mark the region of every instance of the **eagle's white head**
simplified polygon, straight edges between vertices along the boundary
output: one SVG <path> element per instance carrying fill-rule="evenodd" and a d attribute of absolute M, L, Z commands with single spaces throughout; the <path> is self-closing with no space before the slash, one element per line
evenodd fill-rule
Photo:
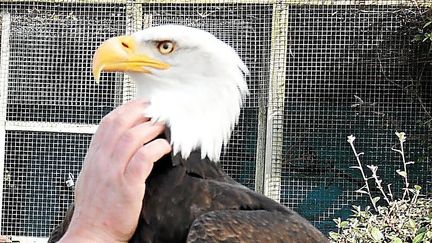
<path fill-rule="evenodd" d="M 145 114 L 155 120 L 164 122 L 171 128 L 171 143 L 173 147 L 174 154 L 180 152 L 183 158 L 187 158 L 194 149 L 201 149 L 201 158 L 207 157 L 218 162 L 222 148 L 227 144 L 234 126 L 237 122 L 244 97 L 248 94 L 248 90 L 244 75 L 248 73 L 248 69 L 239 57 L 235 50 L 206 31 L 190 27 L 175 25 L 164 25 L 145 29 L 128 36 L 115 37 L 103 42 L 94 55 L 93 68 L 94 75 L 97 81 L 102 71 L 118 71 L 127 73 L 136 83 L 138 97 L 147 98 L 150 102 L 149 107 L 145 110 Z"/>

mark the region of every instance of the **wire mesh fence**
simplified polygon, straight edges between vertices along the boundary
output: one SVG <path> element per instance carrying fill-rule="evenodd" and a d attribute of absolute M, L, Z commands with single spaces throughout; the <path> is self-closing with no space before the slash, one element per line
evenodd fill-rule
<path fill-rule="evenodd" d="M 396 194 L 401 191 L 401 177 L 395 172 L 403 166 L 398 154 L 390 150 L 397 145 L 396 131 L 404 131 L 410 136 L 407 142 L 409 159 L 417 162 L 410 169 L 412 183 L 430 186 L 432 169 L 429 158 L 423 157 L 431 155 L 426 150 L 430 143 L 430 128 L 431 88 L 430 55 L 427 47 L 415 41 L 415 37 L 418 33 L 419 18 L 425 10 L 396 6 L 372 6 L 350 5 L 348 6 L 298 6 L 290 7 L 289 12 L 287 70 L 286 76 L 282 164 L 281 201 L 288 206 L 296 208 L 299 213 L 316 222 L 320 228 L 327 229 L 333 226 L 332 218 L 349 216 L 351 203 L 359 200 L 359 195 L 352 192 L 363 186 L 362 178 L 349 166 L 355 166 L 355 161 L 346 139 L 347 135 L 353 134 L 358 138 L 356 142 L 359 150 L 366 153 L 362 158 L 365 163 L 379 165 L 379 174 L 385 183 L 394 184 Z M 420 63 L 423 58 L 428 58 L 430 63 Z M 423 53 L 419 52 L 418 48 L 427 50 Z"/>
<path fill-rule="evenodd" d="M 66 4 L 56 5 L 32 3 L 10 5 L 11 20 L 9 41 L 10 45 L 8 94 L 7 109 L 7 119 L 11 121 L 33 121 L 79 123 L 97 124 L 102 116 L 111 110 L 117 103 L 122 94 L 119 78 L 108 78 L 99 85 L 94 82 L 90 70 L 92 55 L 100 42 L 110 37 L 124 32 L 126 15 L 124 6 L 112 5 L 99 5 L 95 8 L 91 5 L 82 5 Z"/>
<path fill-rule="evenodd" d="M 350 167 L 355 162 L 346 140 L 347 135 L 356 134 L 358 149 L 365 152 L 364 161 L 378 165 L 384 181 L 401 187 L 395 171 L 400 165 L 397 155 L 389 149 L 396 144 L 395 131 L 406 131 L 409 159 L 417 163 L 410 168 L 412 183 L 421 185 L 430 192 L 432 177 L 431 158 L 432 56 L 427 42 L 417 40 L 430 13 L 424 1 L 246 1 L 138 1 L 6 1 L 0 3 L 2 13 L 0 66 L 2 130 L 0 156 L 2 160 L 1 234 L 38 237 L 46 237 L 63 216 L 73 196 L 73 190 L 65 185 L 70 173 L 76 178 L 95 126 L 103 116 L 126 100 L 134 97 L 134 85 L 121 74 L 102 74 L 102 83 L 96 86 L 91 75 L 91 58 L 98 45 L 107 38 L 132 32 L 144 27 L 169 23 L 182 24 L 207 30 L 236 49 L 251 71 L 247 79 L 251 94 L 247 99 L 231 141 L 222 156 L 221 165 L 234 179 L 251 188 L 262 192 L 299 212 L 325 233 L 333 227 L 332 219 L 349 215 L 350 204 L 364 204 L 364 198 L 354 192 L 361 184 L 361 177 Z"/>
<path fill-rule="evenodd" d="M 4 169 L 2 208 L 2 235 L 48 236 L 50 228 L 52 230 L 63 218 L 63 213 L 73 199 L 73 188 L 67 186 L 66 182 L 69 178 L 69 172 L 73 178 L 77 177 L 92 135 L 86 134 L 73 134 L 38 132 L 20 131 L 7 131 L 6 136 L 6 155 Z"/>

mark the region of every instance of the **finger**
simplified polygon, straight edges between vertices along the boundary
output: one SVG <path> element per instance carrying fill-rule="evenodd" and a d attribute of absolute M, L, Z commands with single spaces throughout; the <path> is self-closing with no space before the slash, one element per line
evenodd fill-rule
<path fill-rule="evenodd" d="M 105 136 L 108 132 L 109 134 L 107 127 L 110 127 L 112 122 L 115 118 L 116 117 L 120 115 L 126 110 L 132 108 L 137 108 L 136 110 L 140 110 L 137 106 L 141 106 L 145 107 L 149 105 L 147 99 L 137 99 L 135 100 L 129 101 L 126 103 L 118 107 L 103 117 L 103 118 L 100 122 L 98 127 L 94 135 L 93 135 L 90 147 L 91 148 L 95 145 L 93 144 L 100 142 L 100 138 Z"/>
<path fill-rule="evenodd" d="M 144 99 L 140 99 L 131 101 L 119 107 L 113 111 L 103 118 L 93 138 L 94 142 L 92 141 L 94 146 L 95 144 L 107 146 L 107 149 L 110 150 L 115 143 L 116 139 L 126 130 L 136 125 L 149 120 L 149 118 L 145 117 L 144 112 L 149 103 Z"/>
<path fill-rule="evenodd" d="M 171 147 L 168 141 L 164 139 L 157 139 L 139 148 L 131 159 L 125 170 L 125 176 L 126 180 L 133 184 L 144 184 L 151 171 L 153 167 L 153 163 L 157 161 L 165 155 L 171 151 Z"/>
<path fill-rule="evenodd" d="M 149 103 L 146 99 L 137 99 L 128 102 L 118 107 L 105 116 L 101 121 L 96 131 L 91 140 L 86 157 L 83 163 L 83 169 L 86 167 L 87 161 L 91 161 L 94 160 L 94 156 L 100 156 L 101 154 L 105 154 L 112 149 L 113 143 L 115 138 L 110 139 L 109 136 L 114 135 L 112 130 L 116 131 L 120 130 L 119 132 L 125 130 L 118 126 L 118 128 L 112 127 L 122 122 L 118 121 L 118 117 L 128 111 L 132 110 L 134 115 L 135 119 L 129 119 L 132 126 L 136 123 L 144 122 L 148 120 L 144 115 L 143 110 L 147 107 Z M 128 125 L 126 121 L 124 125 Z M 124 118 L 128 120 L 128 117 Z M 101 149 L 103 151 L 98 151 Z"/>
<path fill-rule="evenodd" d="M 131 158 L 136 151 L 145 144 L 154 139 L 161 133 L 164 131 L 165 125 L 158 123 L 154 124 L 151 122 L 145 122 L 134 127 L 124 132 L 119 138 L 112 152 L 112 156 L 113 160 L 120 166 L 124 168 L 126 164 Z"/>

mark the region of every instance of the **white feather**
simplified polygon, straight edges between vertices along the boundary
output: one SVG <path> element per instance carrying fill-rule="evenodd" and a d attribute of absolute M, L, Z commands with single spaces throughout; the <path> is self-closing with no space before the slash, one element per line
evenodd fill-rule
<path fill-rule="evenodd" d="M 237 122 L 244 97 L 248 94 L 248 90 L 244 75 L 249 73 L 247 68 L 233 48 L 219 40 L 209 33 L 198 29 L 175 25 L 166 25 L 150 28 L 137 32 L 133 36 L 139 44 L 140 51 L 158 60 L 168 63 L 172 66 L 165 70 L 152 69 L 150 74 L 128 73 L 137 84 L 138 97 L 144 97 L 150 99 L 150 105 L 145 112 L 150 118 L 165 122 L 171 129 L 171 142 L 174 154 L 180 152 L 183 158 L 187 158 L 193 150 L 200 148 L 202 158 L 207 157 L 215 162 L 219 160 L 222 148 L 228 143 L 232 130 Z M 159 54 L 154 41 L 170 40 L 176 43 L 175 51 L 167 55 Z"/>

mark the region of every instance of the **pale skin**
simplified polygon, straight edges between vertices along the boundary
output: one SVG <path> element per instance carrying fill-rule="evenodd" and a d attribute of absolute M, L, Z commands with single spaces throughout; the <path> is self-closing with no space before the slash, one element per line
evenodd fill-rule
<path fill-rule="evenodd" d="M 153 163 L 171 151 L 171 147 L 165 139 L 154 139 L 165 130 L 163 125 L 149 121 L 145 116 L 143 111 L 148 104 L 145 100 L 139 99 L 120 106 L 103 118 L 96 132 L 93 137 L 77 182 L 75 192 L 75 210 L 68 230 L 60 242 L 127 242 L 132 236 L 136 228 L 142 205 L 145 189 L 145 182 L 153 167 Z"/>

